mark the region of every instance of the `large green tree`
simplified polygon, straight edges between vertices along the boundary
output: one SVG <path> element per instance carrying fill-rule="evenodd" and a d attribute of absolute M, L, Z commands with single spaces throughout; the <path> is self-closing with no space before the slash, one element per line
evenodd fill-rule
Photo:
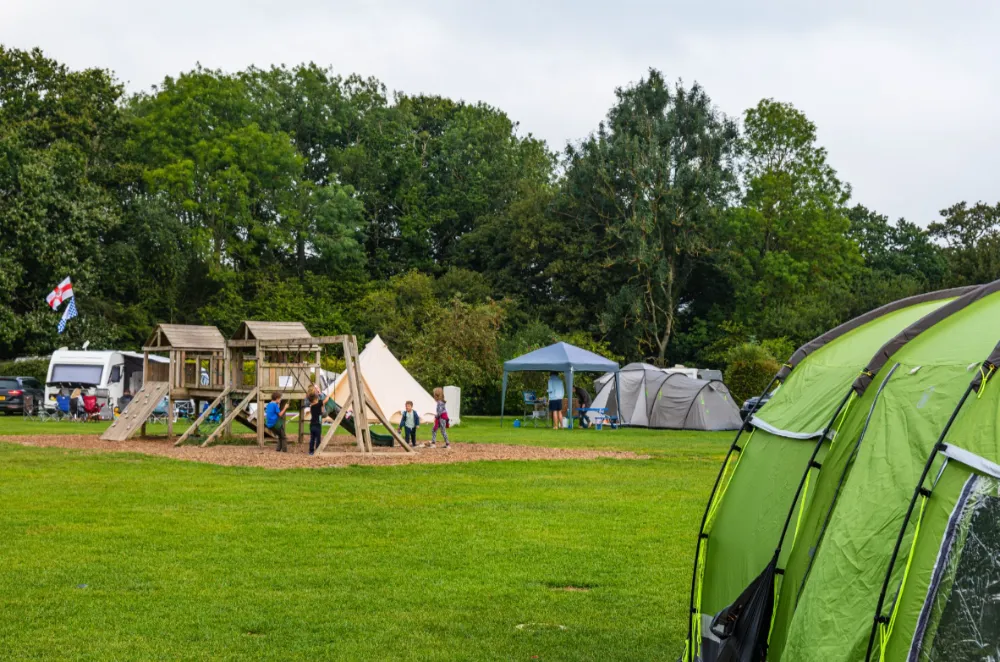
<path fill-rule="evenodd" d="M 567 175 L 561 212 L 582 226 L 583 233 L 606 242 L 602 273 L 603 291 L 611 295 L 603 316 L 606 332 L 621 343 L 631 355 L 650 356 L 660 362 L 665 361 L 679 310 L 689 294 L 692 274 L 699 263 L 710 259 L 724 244 L 722 217 L 735 187 L 732 160 L 736 152 L 737 126 L 717 111 L 701 86 L 669 85 L 658 71 L 653 70 L 637 84 L 616 90 L 617 101 L 595 134 L 567 152 Z"/>
<path fill-rule="evenodd" d="M 827 161 L 826 150 L 817 144 L 815 125 L 800 111 L 789 104 L 766 99 L 745 113 L 741 146 L 742 204 L 729 214 L 728 250 L 725 261 L 734 290 L 733 317 L 757 338 L 789 337 L 800 341 L 812 337 L 835 324 L 845 314 L 851 277 L 861 262 L 856 245 L 846 236 L 850 225 L 845 207 L 850 191 Z"/>
<path fill-rule="evenodd" d="M 54 285 L 67 276 L 74 278 L 80 319 L 69 326 L 69 338 L 78 337 L 84 328 L 101 341 L 114 340 L 117 329 L 94 318 L 94 304 L 103 286 L 99 277 L 109 234 L 121 223 L 121 213 L 114 192 L 123 180 L 122 140 L 125 129 L 118 104 L 123 89 L 107 71 L 92 69 L 75 72 L 44 56 L 39 50 L 23 51 L 0 46 L 0 279 L 0 354 L 42 352 L 57 343 L 55 314 L 46 308 L 45 297 Z"/>
<path fill-rule="evenodd" d="M 982 201 L 970 206 L 964 201 L 941 211 L 941 220 L 930 224 L 927 229 L 931 236 L 943 242 L 950 270 L 951 284 L 962 285 L 989 282 L 1000 277 L 1000 203 L 992 206 Z"/>

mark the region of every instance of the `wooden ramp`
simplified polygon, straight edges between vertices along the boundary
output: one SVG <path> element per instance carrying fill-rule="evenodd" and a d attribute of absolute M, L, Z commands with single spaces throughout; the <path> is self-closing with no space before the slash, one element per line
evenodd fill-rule
<path fill-rule="evenodd" d="M 125 409 L 100 438 L 106 441 L 123 441 L 134 435 L 147 420 L 153 411 L 167 395 L 170 383 L 155 381 L 145 383 Z"/>
<path fill-rule="evenodd" d="M 240 423 L 256 433 L 257 431 L 257 427 L 255 421 L 250 419 L 247 412 L 244 409 L 237 414 L 234 420 Z M 264 433 L 266 438 L 272 439 L 276 439 L 276 434 L 265 426 Z"/>

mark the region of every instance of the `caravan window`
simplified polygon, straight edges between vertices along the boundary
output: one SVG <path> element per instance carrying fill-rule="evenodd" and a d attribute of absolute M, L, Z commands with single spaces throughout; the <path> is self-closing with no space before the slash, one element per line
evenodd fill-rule
<path fill-rule="evenodd" d="M 122 375 L 121 373 L 122 369 L 122 365 L 116 365 L 112 367 L 111 373 L 109 379 L 109 384 L 118 383 L 121 379 Z"/>
<path fill-rule="evenodd" d="M 104 367 L 101 365 L 85 365 L 57 364 L 52 366 L 52 374 L 49 381 L 53 383 L 75 383 L 91 385 L 100 385 Z"/>

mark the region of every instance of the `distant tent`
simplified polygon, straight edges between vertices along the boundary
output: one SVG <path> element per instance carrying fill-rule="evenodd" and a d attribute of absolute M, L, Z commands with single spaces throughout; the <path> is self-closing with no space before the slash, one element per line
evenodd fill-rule
<path fill-rule="evenodd" d="M 398 424 L 406 401 L 413 401 L 415 409 L 423 423 L 432 422 L 435 414 L 436 404 L 432 397 L 408 372 L 391 352 L 384 341 L 377 334 L 359 354 L 359 360 L 361 373 L 376 403 L 393 424 Z M 349 386 L 345 372 L 338 376 L 333 388 L 333 399 L 342 405 L 349 401 Z M 374 413 L 370 412 L 369 416 L 374 420 Z"/>
<path fill-rule="evenodd" d="M 698 379 L 683 373 L 642 363 L 633 363 L 622 368 L 619 374 L 621 418 L 627 426 L 663 429 L 716 430 L 738 430 L 742 423 L 737 405 L 723 382 Z M 616 414 L 615 384 L 609 372 L 597 380 L 598 394 L 593 404 L 593 408 L 607 408 L 610 414 Z"/>

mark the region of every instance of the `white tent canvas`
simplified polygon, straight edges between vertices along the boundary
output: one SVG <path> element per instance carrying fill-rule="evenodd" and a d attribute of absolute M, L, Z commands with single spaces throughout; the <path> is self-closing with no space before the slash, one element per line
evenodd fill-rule
<path fill-rule="evenodd" d="M 391 352 L 383 340 L 377 334 L 359 354 L 360 372 L 368 387 L 375 402 L 393 424 L 398 424 L 406 401 L 411 401 L 423 424 L 433 424 L 436 404 L 432 397 L 408 372 Z M 333 399 L 339 404 L 345 407 L 348 403 L 350 390 L 345 372 L 338 376 L 333 388 Z M 368 412 L 369 419 L 374 420 L 374 412 Z"/>

